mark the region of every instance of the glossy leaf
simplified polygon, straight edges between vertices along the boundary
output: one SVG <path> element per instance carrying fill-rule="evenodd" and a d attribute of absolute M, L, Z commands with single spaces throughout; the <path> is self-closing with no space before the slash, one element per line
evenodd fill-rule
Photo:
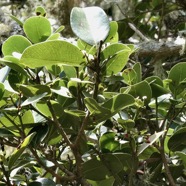
<path fill-rule="evenodd" d="M 70 18 L 70 22 L 73 32 L 81 39 L 87 43 L 91 45 L 97 45 L 100 41 L 104 41 L 106 38 L 108 34 L 110 29 L 109 22 L 108 18 L 106 14 L 101 8 L 97 7 L 90 7 L 82 8 L 74 7 L 71 12 Z"/>
<path fill-rule="evenodd" d="M 79 66 L 85 62 L 85 59 L 83 53 L 75 46 L 68 42 L 64 41 L 59 41 L 55 40 L 57 41 L 49 41 L 37 44 L 27 48 L 24 52 L 20 60 L 20 64 L 21 63 L 28 67 L 33 68 L 51 65 L 57 64 L 62 65 Z M 74 52 L 69 52 L 72 51 Z"/>
<path fill-rule="evenodd" d="M 13 35 L 15 36 L 11 36 L 3 43 L 2 47 L 2 51 L 4 56 L 11 55 L 13 55 L 13 52 L 16 52 L 22 54 L 25 49 L 30 46 L 31 46 L 31 42 L 26 38 L 24 36 L 18 35 Z"/>
<path fill-rule="evenodd" d="M 27 105 L 32 104 L 37 102 L 43 98 L 47 95 L 46 91 L 45 93 L 39 94 L 35 96 L 31 97 L 30 97 L 24 101 L 21 105 L 22 107 Z"/>
<path fill-rule="evenodd" d="M 48 19 L 44 17 L 40 16 L 34 16 L 29 18 L 24 22 L 23 27 L 24 31 L 26 35 L 32 43 L 36 43 L 44 41 L 51 35 L 52 31 L 50 23 Z"/>
<path fill-rule="evenodd" d="M 154 133 L 154 134 L 150 136 L 148 140 L 149 140 L 149 143 L 144 142 L 141 146 L 139 146 L 138 152 L 138 156 L 140 154 L 147 148 L 159 139 L 160 137 L 165 131 L 160 131 L 162 132 Z"/>

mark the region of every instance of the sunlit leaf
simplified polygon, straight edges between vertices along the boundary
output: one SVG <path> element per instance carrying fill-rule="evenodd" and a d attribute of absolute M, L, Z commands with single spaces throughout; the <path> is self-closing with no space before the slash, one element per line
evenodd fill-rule
<path fill-rule="evenodd" d="M 56 41 L 49 41 L 33 45 L 33 46 L 27 48 L 24 52 L 20 60 L 20 64 L 21 63 L 28 67 L 33 68 L 51 65 L 57 64 L 62 65 L 79 66 L 86 61 L 85 60 L 83 53 L 75 46 L 68 42 L 64 41 L 54 40 Z"/>
<path fill-rule="evenodd" d="M 109 22 L 108 18 L 105 12 L 101 8 L 97 7 L 90 7 L 82 8 L 74 7 L 71 12 L 70 21 L 71 26 L 74 33 L 81 39 L 87 43 L 91 45 L 97 45 L 100 41 L 104 41 L 106 38 L 108 34 L 110 29 Z"/>

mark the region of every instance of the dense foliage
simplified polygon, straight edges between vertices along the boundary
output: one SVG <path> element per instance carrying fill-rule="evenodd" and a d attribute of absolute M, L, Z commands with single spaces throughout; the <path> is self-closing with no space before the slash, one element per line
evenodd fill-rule
<path fill-rule="evenodd" d="M 186 144 L 185 140 L 186 132 L 185 112 L 186 104 L 186 62 L 181 62 L 175 65 L 169 70 L 167 78 L 163 79 L 154 75 L 142 78 L 142 65 L 138 62 L 128 63 L 131 56 L 139 51 L 133 44 L 123 44 L 118 41 L 118 23 L 114 21 L 109 22 L 108 17 L 102 9 L 97 7 L 81 8 L 73 8 L 70 18 L 71 28 L 78 38 L 73 44 L 60 36 L 63 26 L 54 31 L 49 21 L 45 16 L 45 10 L 39 6 L 36 10 L 36 15 L 29 18 L 23 23 L 13 17 L 23 28 L 25 35 L 13 35 L 4 42 L 2 50 L 4 56 L 0 61 L 5 66 L 1 68 L 0 103 L 1 112 L 0 117 L 0 143 L 1 147 L 0 162 L 0 185 L 6 185 L 10 186 L 17 185 L 85 185 L 101 186 L 138 185 L 184 185 L 186 181 Z"/>

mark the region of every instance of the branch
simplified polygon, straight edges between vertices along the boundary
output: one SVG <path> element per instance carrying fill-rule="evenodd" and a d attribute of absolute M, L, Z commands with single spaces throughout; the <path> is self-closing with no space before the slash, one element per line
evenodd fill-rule
<path fill-rule="evenodd" d="M 70 146 L 70 147 L 72 150 L 74 145 L 70 142 L 70 141 L 66 133 L 59 122 L 57 118 L 54 110 L 52 105 L 50 101 L 48 101 L 47 104 L 50 111 L 52 115 L 54 125 L 55 125 L 61 135 L 64 139 L 68 146 Z"/>

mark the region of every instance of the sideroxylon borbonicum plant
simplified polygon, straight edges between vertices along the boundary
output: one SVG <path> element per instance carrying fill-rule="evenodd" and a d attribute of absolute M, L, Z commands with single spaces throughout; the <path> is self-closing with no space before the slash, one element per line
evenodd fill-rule
<path fill-rule="evenodd" d="M 114 21 L 110 22 L 105 12 L 100 7 L 73 8 L 70 17 L 71 28 L 77 37 L 76 42 L 72 43 L 60 36 L 63 26 L 54 31 L 46 15 L 46 11 L 41 7 L 36 7 L 37 15 L 29 18 L 23 23 L 14 17 L 24 30 L 25 36 L 19 35 L 10 36 L 3 44 L 2 48 L 3 56 L 0 61 L 3 66 L 0 70 L 1 75 L 0 92 L 0 144 L 1 148 L 0 159 L 0 185 L 27 185 L 32 186 L 39 185 L 44 186 L 69 185 L 95 186 L 148 185 L 176 185 L 181 178 L 185 176 L 186 156 L 185 152 L 186 146 L 185 140 L 186 132 L 185 114 L 186 76 L 186 63 L 182 62 L 174 66 L 170 71 L 167 79 L 162 79 L 157 76 L 151 76 L 145 79 L 142 78 L 141 64 L 137 62 L 133 64 L 129 63 L 130 55 L 136 52 L 135 45 L 119 43 L 118 38 L 118 24 Z"/>

